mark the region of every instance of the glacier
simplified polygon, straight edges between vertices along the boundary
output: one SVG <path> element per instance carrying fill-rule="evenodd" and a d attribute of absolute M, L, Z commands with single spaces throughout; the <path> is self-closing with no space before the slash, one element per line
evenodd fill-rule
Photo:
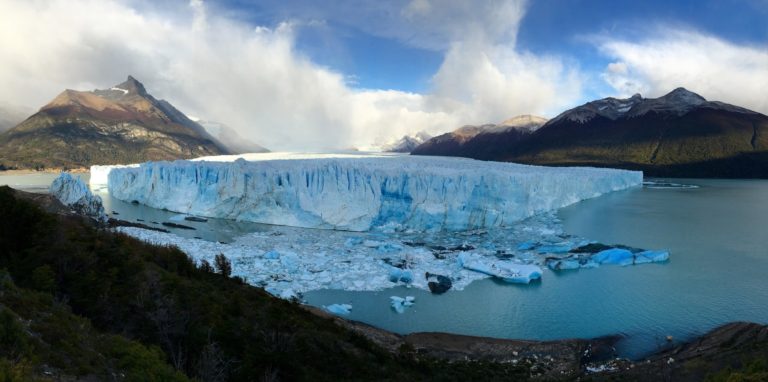
<path fill-rule="evenodd" d="M 596 168 L 556 168 L 442 157 L 341 155 L 305 156 L 249 154 L 245 156 L 220 156 L 170 162 L 149 162 L 137 165 L 92 168 L 92 186 L 106 184 L 110 194 L 117 199 L 190 215 L 231 219 L 276 225 L 364 232 L 373 230 L 386 231 L 460 231 L 505 226 L 537 214 L 610 192 L 642 185 L 642 172 Z"/>
<path fill-rule="evenodd" d="M 58 177 L 54 179 L 49 188 L 49 193 L 66 206 L 71 208 L 78 213 L 84 215 L 91 217 L 100 223 L 106 223 L 108 219 L 100 196 L 94 195 L 85 183 L 79 177 L 75 177 L 68 173 L 62 172 Z"/>

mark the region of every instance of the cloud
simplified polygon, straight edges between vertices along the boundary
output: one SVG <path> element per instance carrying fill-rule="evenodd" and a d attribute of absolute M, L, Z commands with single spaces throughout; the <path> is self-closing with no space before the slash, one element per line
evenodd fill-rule
<path fill-rule="evenodd" d="M 645 96 L 657 97 L 681 86 L 698 93 L 708 99 L 731 103 L 768 114 L 768 47 L 741 45 L 696 31 L 681 29 L 659 28 L 647 38 L 637 41 L 602 37 L 594 40 L 601 52 L 617 62 L 609 64 L 601 77 L 623 97 L 639 91 Z"/>
<path fill-rule="evenodd" d="M 429 91 L 420 94 L 384 89 L 361 89 L 353 87 L 350 76 L 316 64 L 295 48 L 296 35 L 301 32 L 302 22 L 286 21 L 272 26 L 256 26 L 234 18 L 224 11 L 197 0 L 169 8 L 154 8 L 138 1 L 100 0 L 56 0 L 46 1 L 4 0 L 0 5 L 0 100 L 40 107 L 65 88 L 84 89 L 103 88 L 122 81 L 128 73 L 140 79 L 155 96 L 167 99 L 188 114 L 230 125 L 254 141 L 276 150 L 322 150 L 364 145 L 418 131 L 443 132 L 463 124 L 499 121 L 519 113 L 545 113 L 579 98 L 581 78 L 575 65 L 557 57 L 545 57 L 517 50 L 514 40 L 526 5 L 524 1 L 477 1 L 471 9 L 464 1 L 447 0 L 436 3 L 426 0 L 396 3 L 400 8 L 383 8 L 374 1 L 367 12 L 383 12 L 392 22 L 378 32 L 401 40 L 445 50 L 445 60 L 434 77 Z"/>

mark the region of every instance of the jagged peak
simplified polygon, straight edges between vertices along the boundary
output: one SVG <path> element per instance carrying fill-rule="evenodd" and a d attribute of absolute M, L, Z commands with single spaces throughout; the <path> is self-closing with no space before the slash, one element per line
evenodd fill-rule
<path fill-rule="evenodd" d="M 117 85 L 116 85 L 111 89 L 116 90 L 122 90 L 127 91 L 126 95 L 133 93 L 134 94 L 143 95 L 141 96 L 147 95 L 146 89 L 143 84 L 136 79 L 132 75 L 128 75 L 127 80 Z"/>
<path fill-rule="evenodd" d="M 684 100 L 688 100 L 694 102 L 705 102 L 706 100 L 705 98 L 698 94 L 690 91 L 683 87 L 678 87 L 667 94 L 660 98 L 672 98 Z"/>

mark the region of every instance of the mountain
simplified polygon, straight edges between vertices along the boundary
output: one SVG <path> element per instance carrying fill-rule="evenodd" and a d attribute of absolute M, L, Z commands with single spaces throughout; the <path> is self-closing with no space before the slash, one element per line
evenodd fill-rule
<path fill-rule="evenodd" d="M 233 154 L 260 153 L 270 152 L 270 150 L 241 136 L 236 130 L 225 124 L 219 122 L 193 119 L 197 123 L 204 127 L 206 131 L 219 141 L 225 148 Z"/>
<path fill-rule="evenodd" d="M 139 81 L 130 76 L 126 81 L 109 89 L 89 91 L 66 90 L 22 123 L 0 135 L 0 164 L 10 167 L 27 168 L 63 168 L 84 167 L 96 164 L 136 163 L 151 160 L 169 160 L 229 153 L 227 149 L 206 132 L 204 128 L 191 120 L 165 100 L 159 100 L 150 95 Z"/>
<path fill-rule="evenodd" d="M 472 125 L 464 126 L 452 132 L 438 136 L 427 141 L 412 151 L 413 155 L 427 155 L 458 156 L 492 160 L 503 153 L 503 149 L 514 145 L 526 138 L 548 121 L 544 118 L 530 115 L 522 115 L 504 121 L 498 124 L 487 124 L 478 126 Z"/>
<path fill-rule="evenodd" d="M 768 178 L 768 116 L 740 107 L 716 101 L 710 101 L 681 87 L 659 98 L 644 98 L 638 94 L 626 99 L 606 98 L 590 102 L 562 113 L 528 136 L 518 140 L 489 142 L 487 150 L 493 154 L 485 156 L 456 150 L 448 152 L 435 152 L 419 148 L 414 152 L 425 155 L 452 155 L 533 164 L 563 166 L 583 165 L 641 170 L 650 176 L 683 177 L 762 178 Z"/>
<path fill-rule="evenodd" d="M 393 142 L 383 145 L 381 149 L 385 152 L 408 153 L 412 152 L 418 146 L 432 138 L 430 134 L 423 132 L 419 132 L 412 136 L 410 135 L 406 135 L 399 139 Z"/>

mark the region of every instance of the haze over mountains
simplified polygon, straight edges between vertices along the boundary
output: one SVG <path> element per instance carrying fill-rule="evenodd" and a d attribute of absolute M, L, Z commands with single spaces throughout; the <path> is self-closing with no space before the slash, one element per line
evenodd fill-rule
<path fill-rule="evenodd" d="M 68 168 L 85 167 L 95 164 L 137 163 L 152 160 L 171 160 L 230 153 L 234 151 L 212 136 L 199 124 L 193 121 L 165 100 L 159 100 L 150 95 L 139 81 L 130 76 L 126 81 L 108 89 L 89 91 L 66 90 L 23 122 L 0 135 L 0 163 L 7 168 Z M 224 128 L 223 138 L 248 146 L 247 142 L 227 133 Z"/>
<path fill-rule="evenodd" d="M 547 122 L 546 118 L 529 115 L 521 115 L 504 121 L 498 124 L 487 124 L 478 126 L 472 125 L 467 125 L 448 133 L 432 138 L 412 151 L 416 155 L 434 155 L 459 156 L 491 160 L 502 153 L 505 147 L 515 144 L 531 134 Z"/>
<path fill-rule="evenodd" d="M 30 111 L 25 108 L 0 102 L 0 133 L 1 133 L 15 126 L 23 121 L 27 117 L 30 115 Z"/>
<path fill-rule="evenodd" d="M 522 132 L 515 129 L 497 134 L 469 134 L 469 138 L 463 138 L 464 127 L 451 134 L 455 138 L 436 137 L 417 148 L 412 154 L 461 156 L 489 160 L 508 161 L 531 164 L 563 166 L 579 165 L 622 168 L 642 170 L 649 176 L 768 178 L 768 116 L 740 107 L 716 101 L 708 101 L 699 95 L 683 88 L 678 88 L 660 98 L 644 98 L 638 94 L 626 99 L 606 98 L 590 102 L 562 113 L 534 131 Z"/>

